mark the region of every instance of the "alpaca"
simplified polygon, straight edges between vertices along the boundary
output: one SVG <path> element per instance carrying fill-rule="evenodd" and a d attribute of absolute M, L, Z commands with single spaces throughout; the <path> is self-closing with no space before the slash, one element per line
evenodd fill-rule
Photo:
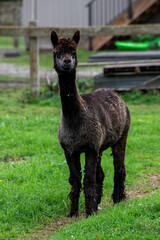
<path fill-rule="evenodd" d="M 130 114 L 128 109 L 121 97 L 113 91 L 108 89 L 99 89 L 87 94 L 80 95 L 77 90 L 76 81 L 77 51 L 78 45 L 80 38 L 80 32 L 76 31 L 72 38 L 58 38 L 56 32 L 52 31 L 51 36 L 51 40 L 54 50 L 53 49 L 54 61 L 54 68 L 58 74 L 62 111 L 61 119 L 58 132 L 58 138 L 61 146 L 64 152 L 70 173 L 69 180 L 71 187 L 69 197 L 71 201 L 71 205 L 69 217 L 78 216 L 78 204 L 80 192 L 82 186 L 81 181 L 82 176 L 81 172 L 80 155 L 83 151 L 85 153 L 84 186 L 85 203 L 86 215 L 89 216 L 98 210 L 98 205 L 101 201 L 104 176 L 105 176 L 101 166 L 101 160 L 102 152 L 111 146 L 114 163 L 114 179 L 113 202 L 117 203 L 125 198 L 125 188 L 124 183 L 126 175 L 124 162 L 127 137 L 130 125 Z"/>

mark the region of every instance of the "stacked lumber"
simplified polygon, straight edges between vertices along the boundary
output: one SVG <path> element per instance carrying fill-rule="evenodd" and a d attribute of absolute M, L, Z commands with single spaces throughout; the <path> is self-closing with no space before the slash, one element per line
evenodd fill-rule
<path fill-rule="evenodd" d="M 112 89 L 118 91 L 125 91 L 141 89 L 160 89 L 160 60 L 144 60 L 142 61 L 129 61 L 113 63 L 108 62 L 108 64 L 104 67 L 103 72 L 103 74 L 98 74 L 100 75 L 95 76 L 95 85 L 97 88 L 102 87 L 104 87 Z"/>

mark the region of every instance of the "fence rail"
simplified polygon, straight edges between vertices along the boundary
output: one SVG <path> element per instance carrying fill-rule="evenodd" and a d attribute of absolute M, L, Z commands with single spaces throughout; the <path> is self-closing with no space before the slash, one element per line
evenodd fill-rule
<path fill-rule="evenodd" d="M 50 36 L 51 31 L 54 29 L 58 34 L 62 36 L 66 36 L 73 35 L 74 31 L 78 30 L 77 29 L 77 28 L 81 31 L 81 35 L 84 37 L 90 37 L 110 35 L 119 36 L 123 36 L 139 34 L 150 34 L 159 35 L 160 33 L 160 24 L 132 24 L 132 25 L 125 26 L 127 25 L 113 26 L 100 26 L 80 27 L 29 27 L 9 26 L 0 26 L 0 36 L 17 36 L 38 37 L 45 37 Z"/>
<path fill-rule="evenodd" d="M 38 71 L 39 65 L 39 57 L 38 38 L 41 37 L 46 37 L 50 38 L 50 34 L 53 29 L 56 31 L 59 36 L 72 36 L 73 34 L 77 29 L 77 27 L 41 27 L 31 26 L 27 27 L 11 26 L 0 26 L 0 36 L 25 36 L 29 37 L 30 43 L 30 50 L 32 49 L 34 51 L 30 51 L 30 78 L 31 93 L 34 94 L 38 94 L 39 92 L 39 75 Z M 125 25 L 117 26 L 98 26 L 82 27 L 78 27 L 78 28 L 81 32 L 81 36 L 84 37 L 90 37 L 110 35 L 119 36 L 127 36 L 139 34 L 147 34 L 160 35 L 160 24 L 136 24 L 138 25 L 133 25 L 123 26 Z"/>

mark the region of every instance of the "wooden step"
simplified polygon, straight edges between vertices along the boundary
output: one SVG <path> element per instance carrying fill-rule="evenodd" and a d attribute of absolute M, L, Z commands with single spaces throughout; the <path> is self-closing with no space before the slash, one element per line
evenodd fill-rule
<path fill-rule="evenodd" d="M 132 9 L 133 15 L 132 19 L 129 19 L 128 16 L 128 11 L 125 12 L 112 23 L 111 25 L 128 25 L 137 22 L 141 15 L 142 15 L 148 10 L 155 6 L 157 5 L 155 4 L 160 4 L 160 1 L 158 0 L 140 0 L 134 4 Z M 113 39 L 113 36 L 102 36 L 98 37 L 95 37 L 92 41 L 92 46 L 94 51 L 96 51 L 100 49 L 109 42 Z"/>

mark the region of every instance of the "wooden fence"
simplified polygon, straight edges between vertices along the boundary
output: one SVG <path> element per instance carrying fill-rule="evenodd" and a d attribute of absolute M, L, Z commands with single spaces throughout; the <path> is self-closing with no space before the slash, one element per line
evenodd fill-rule
<path fill-rule="evenodd" d="M 46 37 L 50 38 L 50 34 L 53 29 L 56 31 L 59 36 L 72 36 L 73 34 L 77 29 L 76 27 L 39 27 L 35 26 L 35 22 L 32 22 L 30 26 L 29 27 L 11 26 L 0 26 L 0 36 L 25 36 L 29 38 L 30 46 L 30 89 L 32 94 L 39 94 L 40 85 L 39 78 L 39 55 L 38 38 L 41 37 Z M 127 36 L 140 34 L 142 35 L 147 34 L 160 35 L 160 24 L 135 24 L 137 25 L 121 26 L 98 26 L 84 27 L 80 27 L 78 28 L 81 32 L 82 37 L 87 37 L 104 36 L 108 35 L 121 36 Z"/>

